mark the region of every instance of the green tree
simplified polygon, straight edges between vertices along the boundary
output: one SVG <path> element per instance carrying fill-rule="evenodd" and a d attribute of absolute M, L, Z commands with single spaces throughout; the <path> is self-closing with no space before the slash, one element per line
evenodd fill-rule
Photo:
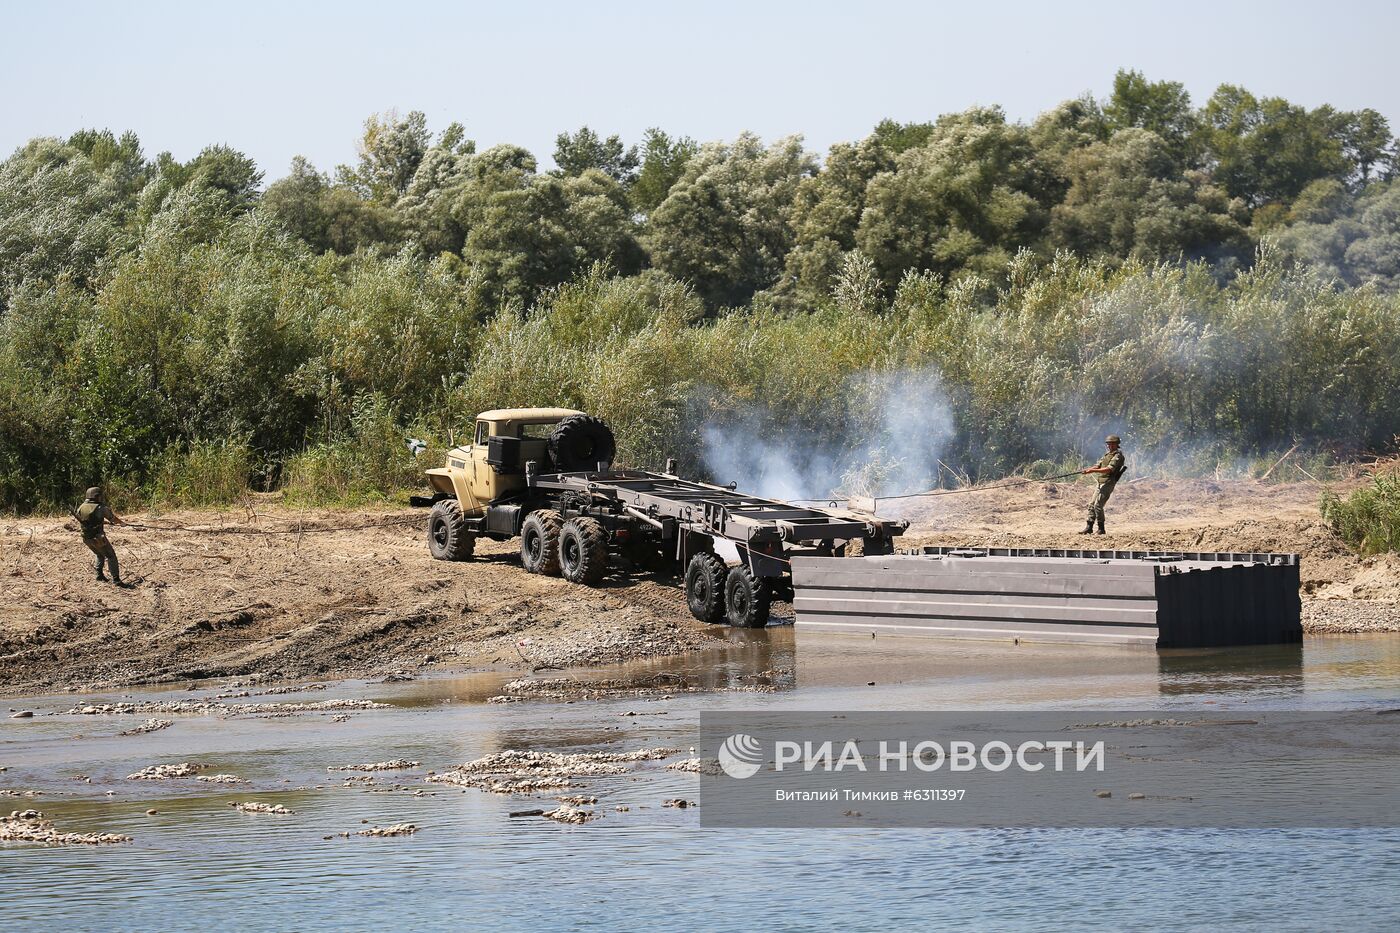
<path fill-rule="evenodd" d="M 153 162 L 150 178 L 138 196 L 136 214 L 140 224 L 150 223 L 180 193 L 209 195 L 197 198 L 203 210 L 233 214 L 251 210 L 256 203 L 263 176 L 251 158 L 226 145 L 208 146 L 189 162 L 181 163 L 168 152 L 159 153 Z"/>
<path fill-rule="evenodd" d="M 1287 220 L 1291 223 L 1328 223 L 1351 211 L 1354 205 L 1354 199 L 1344 183 L 1336 179 L 1320 179 L 1309 184 L 1291 204 Z"/>
<path fill-rule="evenodd" d="M 492 309 L 509 300 L 525 301 L 549 280 L 549 264 L 567 261 L 566 232 L 560 229 L 556 220 L 562 209 L 562 185 L 554 188 L 554 206 L 546 204 L 551 198 L 528 193 L 537 176 L 537 161 L 528 151 L 518 146 L 499 145 L 459 161 L 448 184 L 437 197 L 447 210 L 439 215 L 443 235 L 459 239 L 462 260 L 479 271 L 476 288 L 485 295 L 485 300 Z M 552 216 L 534 230 L 532 223 L 542 209 Z M 520 254 L 526 250 L 535 252 L 531 257 Z"/>
<path fill-rule="evenodd" d="M 353 167 L 342 165 L 337 168 L 337 180 L 366 199 L 392 204 L 406 191 L 429 147 L 430 138 L 425 115 L 419 111 L 413 111 L 401 119 L 396 111 L 391 110 L 384 113 L 371 115 L 366 121 L 358 147 L 358 163 Z"/>
<path fill-rule="evenodd" d="M 645 265 L 646 257 L 638 238 L 639 230 L 634 220 L 626 190 L 615 178 L 601 171 L 589 171 L 577 177 L 569 178 L 563 181 L 566 222 L 572 242 L 572 258 L 561 281 L 572 279 L 594 265 L 603 264 L 623 275 L 635 274 Z"/>
<path fill-rule="evenodd" d="M 1194 161 L 1199 121 L 1182 82 L 1148 81 L 1142 73 L 1134 70 L 1119 70 L 1115 76 L 1112 94 L 1103 107 L 1103 116 L 1110 131 L 1132 128 L 1149 130 L 1159 137 L 1178 166 L 1186 167 Z"/>
<path fill-rule="evenodd" d="M 634 206 L 643 213 L 649 213 L 663 202 L 673 186 L 683 173 L 686 165 L 698 150 L 698 145 L 687 136 L 674 139 L 659 129 L 650 127 L 645 133 L 642 145 L 641 166 L 630 193 Z"/>
<path fill-rule="evenodd" d="M 1372 174 L 1386 175 L 1394 165 L 1395 151 L 1394 146 L 1397 142 L 1393 136 L 1386 118 L 1373 109 L 1368 108 L 1353 113 L 1343 114 L 1342 119 L 1341 140 L 1344 152 L 1355 167 L 1360 187 L 1364 187 L 1372 181 Z"/>
<path fill-rule="evenodd" d="M 640 161 L 636 146 L 625 147 L 618 134 L 602 139 L 590 127 L 584 126 L 574 133 L 562 133 L 557 136 L 554 160 L 561 174 L 567 176 L 579 176 L 590 170 L 602 172 L 625 187 L 633 183 L 636 179 Z"/>
<path fill-rule="evenodd" d="M 900 154 L 894 171 L 881 173 L 870 182 L 866 205 L 855 237 L 857 247 L 875 263 L 887 288 L 892 289 L 909 270 L 930 270 L 947 276 L 964 271 L 999 272 L 1016 250 L 1038 243 L 1046 223 L 1053 178 L 1038 160 L 1025 127 L 1008 123 L 999 108 L 983 108 L 941 118 L 927 145 Z"/>
<path fill-rule="evenodd" d="M 362 254 L 351 259 L 333 284 L 336 314 L 317 317 L 314 334 L 319 352 L 296 375 L 297 388 L 317 396 L 329 418 L 329 434 L 348 427 L 353 407 L 347 400 L 374 394 L 390 400 L 393 416 L 410 416 L 430 409 L 440 400 L 445 384 L 458 378 L 468 366 L 475 323 L 467 294 L 453 261 L 443 256 L 429 261 L 408 248 L 388 258 Z"/>
<path fill-rule="evenodd" d="M 463 260 L 477 269 L 488 295 L 499 305 L 514 302 L 527 305 L 543 290 L 566 282 L 595 262 L 604 262 L 629 273 L 639 270 L 643 254 L 637 243 L 624 194 L 617 182 L 600 172 L 591 171 L 577 178 L 535 177 L 519 189 L 489 192 L 480 207 L 480 222 L 472 227 L 463 250 Z"/>
<path fill-rule="evenodd" d="M 1058 168 L 1071 153 L 1107 139 L 1112 131 L 1098 103 L 1089 94 L 1078 98 L 1065 101 L 1048 111 L 1039 115 L 1030 127 L 1030 140 L 1040 158 L 1048 165 Z"/>
<path fill-rule="evenodd" d="M 344 256 L 363 249 L 384 250 L 392 251 L 403 239 L 401 218 L 396 211 L 380 202 L 362 198 L 352 190 L 335 184 L 326 191 L 323 202 L 327 226 L 326 243 L 331 250 Z"/>
<path fill-rule="evenodd" d="M 268 187 L 259 204 L 286 231 L 300 238 L 318 253 L 331 250 L 341 254 L 349 254 L 361 249 L 391 248 L 401 239 L 399 214 L 382 203 L 364 199 L 353 189 L 340 185 L 333 185 L 306 160 L 298 155 L 293 161 L 290 173 Z"/>
<path fill-rule="evenodd" d="M 453 123 L 441 135 L 437 143 L 428 150 L 403 195 L 395 205 L 395 211 L 428 254 L 460 253 L 466 232 L 453 218 L 452 209 L 476 152 L 476 142 L 466 138 L 462 124 Z"/>
<path fill-rule="evenodd" d="M 821 173 L 802 179 L 793 204 L 794 247 L 787 255 L 781 290 L 794 292 L 810 306 L 828 294 L 849 253 L 856 248 L 856 235 L 866 203 L 867 189 L 873 177 L 894 169 L 895 159 L 878 131 L 859 144 L 839 143 L 831 147 Z"/>
<path fill-rule="evenodd" d="M 261 208 L 274 217 L 284 230 L 300 238 L 319 253 L 330 248 L 328 237 L 329 220 L 324 203 L 330 181 L 302 156 L 295 156 L 292 162 L 289 174 L 268 186 L 261 200 Z"/>
<path fill-rule="evenodd" d="M 125 210 L 133 207 L 138 194 L 150 178 L 151 166 L 144 157 L 139 140 L 134 132 L 128 131 L 118 138 L 109 130 L 87 129 L 73 134 L 67 141 L 67 145 L 83 153 L 91 163 L 93 168 L 110 180 L 116 186 L 116 195 Z"/>
<path fill-rule="evenodd" d="M 1358 205 L 1360 234 L 1346 249 L 1345 256 L 1352 280 L 1359 283 L 1374 282 L 1385 291 L 1400 292 L 1400 184 L 1392 182 L 1384 189 L 1362 198 Z"/>
<path fill-rule="evenodd" d="M 756 135 L 744 133 L 731 144 L 707 144 L 688 162 L 682 176 L 651 215 L 645 244 L 657 269 L 691 283 L 711 308 L 744 304 L 755 292 L 775 285 L 794 241 L 791 213 L 799 184 L 818 170 L 815 158 L 803 148 L 800 137 L 789 137 L 765 147 Z"/>
<path fill-rule="evenodd" d="M 193 160 L 184 166 L 185 174 L 183 183 L 222 193 L 233 211 L 250 209 L 257 199 L 263 176 L 252 159 L 240 152 L 224 145 L 205 147 Z"/>
<path fill-rule="evenodd" d="M 1400 182 L 1374 183 L 1361 196 L 1353 197 L 1337 180 L 1314 182 L 1293 206 L 1297 222 L 1278 234 L 1277 238 L 1283 250 L 1347 285 L 1372 283 L 1384 292 L 1400 292 Z"/>
<path fill-rule="evenodd" d="M 497 146 L 467 160 L 452 193 L 451 222 L 463 233 L 462 260 L 475 271 L 474 286 L 492 308 L 511 302 L 529 303 L 544 289 L 562 283 L 597 261 L 628 272 L 639 269 L 643 260 L 625 191 L 615 179 L 595 169 L 576 177 L 537 174 L 535 158 L 519 147 Z"/>
<path fill-rule="evenodd" d="M 935 124 L 928 122 L 901 123 L 887 117 L 875 126 L 871 138 L 892 156 L 896 156 L 908 149 L 920 147 L 927 144 L 934 131 Z"/>
<path fill-rule="evenodd" d="M 4 312 L 12 296 L 25 282 L 53 284 L 66 277 L 81 285 L 93 284 L 106 257 L 129 244 L 124 222 L 132 207 L 131 198 L 123 196 L 124 165 L 107 164 L 102 170 L 81 148 L 53 139 L 35 139 L 0 164 L 0 315 Z"/>
<path fill-rule="evenodd" d="M 1253 207 L 1272 202 L 1287 202 L 1298 196 L 1309 183 L 1324 178 L 1345 179 L 1354 168 L 1342 149 L 1341 132 L 1345 124 L 1329 106 L 1310 111 L 1279 98 L 1258 98 L 1241 87 L 1226 84 L 1219 87 L 1203 110 L 1215 179 L 1233 197 L 1240 197 Z"/>
<path fill-rule="evenodd" d="M 1156 261 L 1161 259 L 1215 257 L 1228 250 L 1242 256 L 1248 245 L 1242 222 L 1246 219 L 1243 203 L 1232 201 L 1199 172 L 1180 173 L 1170 146 L 1155 133 L 1144 129 L 1122 129 L 1107 139 L 1071 153 L 1064 164 L 1071 185 L 1063 202 L 1052 209 L 1051 234 L 1055 247 L 1074 250 L 1082 255 L 1106 255 Z"/>

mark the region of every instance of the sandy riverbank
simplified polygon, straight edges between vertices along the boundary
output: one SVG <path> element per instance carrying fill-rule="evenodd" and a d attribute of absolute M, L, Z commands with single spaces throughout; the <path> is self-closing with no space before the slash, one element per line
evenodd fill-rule
<path fill-rule="evenodd" d="M 377 676 L 443 666 L 524 670 L 560 668 L 675 654 L 720 645 L 723 632 L 693 622 L 676 581 L 617 571 L 597 590 L 522 572 L 514 543 L 480 542 L 470 563 L 431 561 L 423 540 L 424 513 L 410 510 L 298 510 L 266 505 L 255 512 L 187 512 L 127 518 L 174 530 L 116 528 L 111 535 L 133 589 L 94 581 L 89 556 L 70 520 L 55 518 L 0 522 L 0 690 L 11 694 L 256 675 L 262 682 L 310 677 Z M 1077 537 L 1089 491 L 1085 484 L 1047 483 L 907 503 L 908 544 L 963 544 L 1299 552 L 1303 556 L 1304 624 L 1310 632 L 1400 631 L 1400 561 L 1393 556 L 1362 559 L 1351 553 L 1318 518 L 1316 485 L 1143 480 L 1122 486 L 1110 506 L 1109 536 Z"/>

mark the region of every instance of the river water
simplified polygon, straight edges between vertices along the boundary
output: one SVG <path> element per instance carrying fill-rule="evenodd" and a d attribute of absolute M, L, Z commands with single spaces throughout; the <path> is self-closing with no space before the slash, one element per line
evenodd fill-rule
<path fill-rule="evenodd" d="M 605 930 L 1176 929 L 1394 929 L 1400 912 L 1400 830 L 720 830 L 700 828 L 697 810 L 664 807 L 666 798 L 695 798 L 696 777 L 646 761 L 627 774 L 586 779 L 603 817 L 583 827 L 507 815 L 513 810 L 554 805 L 552 798 L 513 798 L 423 782 L 424 774 L 500 750 L 627 751 L 645 746 L 687 746 L 701 710 L 1174 709 L 1345 709 L 1400 705 L 1400 635 L 1311 638 L 1302 647 L 1178 652 L 808 636 L 777 628 L 734 635 L 729 651 L 620 666 L 587 675 L 647 683 L 690 682 L 721 691 L 568 702 L 485 703 L 511 675 L 495 673 L 432 677 L 405 683 L 343 682 L 319 691 L 230 702 L 371 698 L 393 706 L 347 714 L 307 713 L 282 718 L 174 716 L 175 726 L 145 736 L 117 736 L 147 716 L 62 715 L 77 702 L 204 697 L 219 690 L 26 698 L 3 705 L 36 712 L 34 719 L 0 721 L 0 788 L 39 794 L 0 802 L 41 809 L 64 830 L 129 833 L 133 843 L 90 848 L 0 844 L 1 928 L 26 930 L 595 929 Z M 124 776 L 148 765 L 195 760 L 252 782 L 235 788 L 186 780 L 130 781 Z M 420 770 L 376 774 L 376 785 L 348 786 L 329 767 L 395 758 L 422 761 Z M 421 831 L 401 838 L 341 837 L 335 833 L 412 821 Z M 292 815 L 246 814 L 228 804 L 248 800 L 284 804 Z"/>

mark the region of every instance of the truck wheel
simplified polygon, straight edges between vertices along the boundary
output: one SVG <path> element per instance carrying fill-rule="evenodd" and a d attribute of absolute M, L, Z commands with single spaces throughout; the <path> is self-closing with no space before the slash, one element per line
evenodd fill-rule
<path fill-rule="evenodd" d="M 564 418 L 559 422 L 548 439 L 547 448 L 555 469 L 561 472 L 580 472 L 596 470 L 599 462 L 612 462 L 616 452 L 614 435 L 606 423 L 599 418 L 587 415 L 575 415 Z"/>
<path fill-rule="evenodd" d="M 862 538 L 861 556 L 879 556 L 893 554 L 894 550 L 893 544 L 889 538 L 882 536 Z"/>
<path fill-rule="evenodd" d="M 768 624 L 770 614 L 771 590 L 767 581 L 759 578 L 750 570 L 742 564 L 729 569 L 725 582 L 725 606 L 727 619 L 732 626 L 746 628 L 762 628 Z"/>
<path fill-rule="evenodd" d="M 707 624 L 720 624 L 725 618 L 724 586 L 726 566 L 714 553 L 701 552 L 694 555 L 687 566 L 685 574 L 685 590 L 689 609 L 697 620 Z"/>
<path fill-rule="evenodd" d="M 587 517 L 579 517 L 564 523 L 560 537 L 559 556 L 563 576 L 571 582 L 587 585 L 595 585 L 600 582 L 608 567 L 608 547 L 606 530 L 598 520 Z"/>
<path fill-rule="evenodd" d="M 474 551 L 474 537 L 467 528 L 459 503 L 451 498 L 437 503 L 432 507 L 428 528 L 428 543 L 431 556 L 439 560 L 459 561 L 469 559 Z"/>
<path fill-rule="evenodd" d="M 524 521 L 521 531 L 521 558 L 524 569 L 531 573 L 558 577 L 561 569 L 559 556 L 561 531 L 563 526 L 563 520 L 559 513 L 553 510 L 537 510 L 530 513 Z"/>

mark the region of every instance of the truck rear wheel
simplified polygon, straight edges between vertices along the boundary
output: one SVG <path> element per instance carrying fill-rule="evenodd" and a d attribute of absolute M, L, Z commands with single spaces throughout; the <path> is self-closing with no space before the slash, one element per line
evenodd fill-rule
<path fill-rule="evenodd" d="M 471 557 L 474 551 L 474 537 L 467 528 L 459 503 L 452 498 L 437 502 L 432 508 L 428 528 L 428 542 L 430 553 L 434 559 L 456 561 L 465 560 Z"/>
<path fill-rule="evenodd" d="M 608 567 L 608 551 L 607 532 L 598 520 L 587 517 L 579 517 L 564 523 L 560 537 L 559 558 L 563 576 L 571 582 L 592 586 L 600 582 Z"/>
<path fill-rule="evenodd" d="M 772 597 L 770 586 L 766 580 L 758 577 L 742 564 L 729 569 L 725 582 L 725 603 L 726 617 L 732 626 L 746 628 L 762 628 L 768 624 Z"/>
<path fill-rule="evenodd" d="M 861 556 L 879 556 L 892 554 L 894 550 L 893 544 L 889 538 L 883 536 L 863 537 L 861 552 Z"/>
<path fill-rule="evenodd" d="M 560 543 L 563 521 L 558 512 L 553 510 L 537 510 L 530 513 L 524 521 L 521 530 L 521 558 L 524 569 L 530 573 L 553 576 L 557 576 L 561 573 L 560 556 Z"/>
<path fill-rule="evenodd" d="M 714 553 L 700 551 L 691 558 L 685 572 L 685 590 L 689 609 L 697 620 L 707 624 L 719 624 L 725 619 L 725 565 Z"/>

